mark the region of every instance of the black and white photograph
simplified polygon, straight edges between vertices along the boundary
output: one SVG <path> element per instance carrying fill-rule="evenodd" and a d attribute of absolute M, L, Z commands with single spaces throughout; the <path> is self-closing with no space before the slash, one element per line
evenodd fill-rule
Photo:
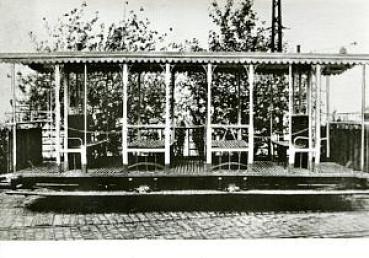
<path fill-rule="evenodd" d="M 0 0 L 0 257 L 2 244 L 17 242 L 61 241 L 102 240 L 231 240 L 332 239 L 364 239 L 369 237 L 369 20 L 369 2 L 365 0 L 125 0 Z"/>

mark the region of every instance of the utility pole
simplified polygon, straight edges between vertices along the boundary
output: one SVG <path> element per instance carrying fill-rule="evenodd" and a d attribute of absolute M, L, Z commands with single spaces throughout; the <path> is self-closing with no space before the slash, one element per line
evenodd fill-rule
<path fill-rule="evenodd" d="M 282 19 L 281 0 L 272 0 L 272 24 L 271 29 L 272 33 L 271 38 L 271 51 L 274 52 L 282 52 L 283 47 L 282 36 L 283 30 Z"/>
<path fill-rule="evenodd" d="M 282 52 L 283 48 L 282 39 L 282 29 L 283 31 L 282 21 L 281 0 L 272 0 L 272 13 L 271 36 L 271 42 L 270 49 L 271 47 L 271 52 Z M 274 86 L 270 85 L 270 90 L 271 100 L 270 104 L 271 109 L 270 118 L 270 129 L 269 135 L 272 136 L 273 132 L 273 108 L 274 110 L 273 103 L 274 96 L 273 91 L 273 87 Z M 270 141 L 269 144 L 269 154 L 272 158 L 273 154 L 273 147 Z M 279 122 L 283 120 L 281 115 L 278 115 L 279 118 Z M 274 79 L 274 76 L 272 76 L 272 79 Z"/>

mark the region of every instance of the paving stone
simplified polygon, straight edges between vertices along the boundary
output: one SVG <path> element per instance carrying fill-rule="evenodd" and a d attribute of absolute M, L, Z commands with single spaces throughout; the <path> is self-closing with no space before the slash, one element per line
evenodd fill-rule
<path fill-rule="evenodd" d="M 349 211 L 290 211 L 286 212 L 280 211 L 244 211 L 240 212 L 230 211 L 212 211 L 208 212 L 202 211 L 172 211 L 168 212 L 160 211 L 124 213 L 126 212 L 102 213 L 89 212 L 85 214 L 77 213 L 63 213 L 63 211 L 36 211 L 28 209 L 29 199 L 19 196 L 10 196 L 0 193 L 0 240 L 60 240 L 105 239 L 236 239 L 267 238 L 304 237 L 316 238 L 327 237 L 369 237 L 369 232 L 369 197 L 361 196 L 360 206 L 357 200 L 352 200 L 356 204 L 355 208 Z M 368 200 L 362 201 L 363 197 Z"/>
<path fill-rule="evenodd" d="M 63 224 L 63 215 L 59 214 L 55 214 L 54 216 L 53 225 L 56 226 L 62 226 Z"/>

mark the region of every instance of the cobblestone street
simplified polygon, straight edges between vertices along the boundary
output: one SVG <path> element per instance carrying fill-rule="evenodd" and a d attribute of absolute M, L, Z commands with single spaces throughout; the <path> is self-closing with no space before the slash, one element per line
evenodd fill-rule
<path fill-rule="evenodd" d="M 153 200 L 149 197 L 138 200 L 123 198 L 92 200 L 87 198 L 81 199 L 75 198 L 69 199 L 47 198 L 43 199 L 39 198 L 18 196 L 10 196 L 0 193 L 1 216 L 0 229 L 0 240 L 54 240 L 123 239 L 234 239 L 270 238 L 310 237 L 314 238 L 329 237 L 369 237 L 369 196 L 333 197 L 305 197 L 301 199 L 281 200 L 278 196 L 264 197 L 239 197 L 240 201 L 234 198 L 215 200 L 216 197 L 200 198 L 188 197 L 183 200 L 163 197 L 158 200 Z M 231 211 L 233 205 L 239 209 Z M 301 203 L 301 211 L 296 203 Z M 327 207 L 323 210 L 324 202 Z"/>

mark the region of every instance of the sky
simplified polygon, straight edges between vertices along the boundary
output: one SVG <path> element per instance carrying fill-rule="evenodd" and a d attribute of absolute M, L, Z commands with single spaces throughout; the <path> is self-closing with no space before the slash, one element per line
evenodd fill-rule
<path fill-rule="evenodd" d="M 283 24 L 286 28 L 284 38 L 288 45 L 288 52 L 294 52 L 297 44 L 301 45 L 302 52 L 310 52 L 337 53 L 342 46 L 346 47 L 349 53 L 369 53 L 369 31 L 367 27 L 369 23 L 369 0 L 282 0 Z M 81 0 L 0 0 L 0 52 L 32 52 L 33 48 L 28 36 L 29 30 L 42 36 L 43 28 L 42 18 L 46 17 L 51 24 L 56 23 L 57 17 L 81 4 Z M 173 30 L 169 35 L 169 40 L 182 41 L 186 39 L 198 38 L 203 45 L 207 44 L 208 32 L 213 26 L 208 15 L 209 0 L 130 0 L 125 12 L 130 9 L 138 10 L 141 6 L 145 9 L 144 13 L 150 20 L 153 27 L 160 31 L 167 31 L 171 26 Z M 331 88 L 332 110 L 336 109 L 340 112 L 350 112 L 359 110 L 361 76 L 360 69 L 356 68 L 341 76 L 332 79 Z M 87 12 L 92 15 L 99 10 L 101 20 L 108 23 L 122 19 L 125 11 L 124 4 L 127 0 L 87 0 L 88 7 Z M 10 81 L 6 76 L 10 68 L 5 65 L 0 65 L 0 90 L 4 93 L 0 95 L 0 115 L 9 108 Z M 254 0 L 254 7 L 260 19 L 265 21 L 268 26 L 271 22 L 272 0 Z"/>

